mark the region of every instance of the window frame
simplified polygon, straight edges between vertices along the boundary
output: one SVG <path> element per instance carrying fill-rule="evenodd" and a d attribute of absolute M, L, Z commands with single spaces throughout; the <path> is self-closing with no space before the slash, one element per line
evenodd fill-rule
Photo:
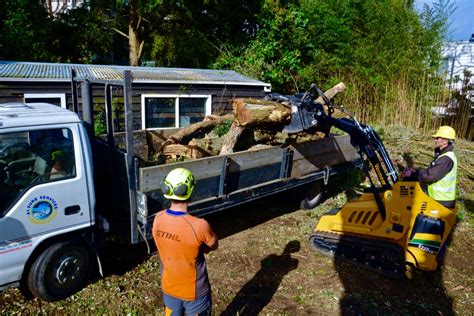
<path fill-rule="evenodd" d="M 77 128 L 77 126 L 73 126 L 69 124 L 57 124 L 59 125 L 41 126 L 15 127 L 4 129 L 1 134 L 19 133 L 24 132 L 30 133 L 36 131 L 41 131 L 59 129 L 63 130 L 68 130 L 72 138 L 71 147 L 72 145 L 73 170 L 72 174 L 58 178 L 48 179 L 45 181 L 36 183 L 32 182 L 25 186 L 18 192 L 17 196 L 8 203 L 4 208 L 0 207 L 0 219 L 6 216 L 11 211 L 13 206 L 25 196 L 33 188 L 37 186 L 54 184 L 59 182 L 64 184 L 64 181 L 78 181 L 84 172 L 84 164 L 82 160 L 82 154 L 78 150 L 81 146 L 81 139 L 80 132 Z M 45 175 L 48 173 L 42 173 Z"/>
<path fill-rule="evenodd" d="M 60 99 L 61 108 L 67 109 L 66 98 L 66 97 L 65 93 L 44 93 L 46 94 L 38 93 L 25 93 L 23 97 L 26 104 L 26 99 L 32 99 L 51 98 L 56 98 Z M 31 103 L 39 103 L 37 102 L 28 102 Z"/>
<path fill-rule="evenodd" d="M 180 128 L 179 123 L 180 119 L 179 114 L 180 110 L 179 105 L 179 98 L 201 98 L 206 99 L 205 106 L 205 111 L 204 116 L 211 115 L 212 111 L 212 94 L 205 95 L 207 94 L 185 94 L 187 95 L 179 94 L 141 94 L 141 120 L 142 126 L 141 126 L 143 130 L 160 130 Z M 146 127 L 146 98 L 175 98 L 175 127 Z"/>

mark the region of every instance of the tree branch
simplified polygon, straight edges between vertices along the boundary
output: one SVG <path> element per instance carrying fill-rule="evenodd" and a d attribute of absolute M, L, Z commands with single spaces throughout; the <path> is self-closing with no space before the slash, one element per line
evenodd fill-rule
<path fill-rule="evenodd" d="M 127 38 L 128 40 L 129 38 L 129 36 L 123 32 L 115 28 L 113 28 L 114 31 L 123 36 Z"/>
<path fill-rule="evenodd" d="M 140 26 L 142 18 L 140 17 L 138 17 L 138 19 L 136 29 L 138 30 Z"/>
<path fill-rule="evenodd" d="M 139 44 L 139 49 L 137 55 L 138 60 L 142 59 L 141 58 L 142 52 L 144 45 L 144 41 L 141 41 L 140 46 Z"/>

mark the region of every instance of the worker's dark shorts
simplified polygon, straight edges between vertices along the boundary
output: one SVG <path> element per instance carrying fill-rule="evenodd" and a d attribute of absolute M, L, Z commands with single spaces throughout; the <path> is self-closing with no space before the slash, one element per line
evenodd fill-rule
<path fill-rule="evenodd" d="M 184 313 L 187 315 L 200 315 L 207 316 L 212 314 L 212 304 L 211 293 L 204 296 L 193 301 L 187 301 L 183 300 L 167 295 L 163 293 L 163 299 L 165 307 L 165 316 L 172 315 L 170 316 L 179 315 L 183 315 Z"/>

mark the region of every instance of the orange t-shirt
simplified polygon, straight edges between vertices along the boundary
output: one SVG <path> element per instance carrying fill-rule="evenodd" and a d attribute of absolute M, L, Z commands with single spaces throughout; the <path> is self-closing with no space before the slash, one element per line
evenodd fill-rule
<path fill-rule="evenodd" d="M 164 293 L 177 298 L 185 300 L 194 300 L 207 294 L 210 290 L 210 286 L 207 273 L 204 255 L 201 247 L 206 246 L 212 249 L 217 242 L 217 237 L 208 222 L 184 212 L 179 212 L 167 209 L 159 212 L 155 217 L 152 230 L 152 234 L 160 255 L 162 263 L 162 289 Z"/>

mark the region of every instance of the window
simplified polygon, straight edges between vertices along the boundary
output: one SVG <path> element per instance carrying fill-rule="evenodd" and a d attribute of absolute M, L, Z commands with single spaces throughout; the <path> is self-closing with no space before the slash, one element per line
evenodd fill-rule
<path fill-rule="evenodd" d="M 17 200 L 26 189 L 34 185 L 75 177 L 76 173 L 73 144 L 72 132 L 68 129 L 48 129 L 20 132 L 6 133 L 0 134 L 0 214 L 4 214 L 10 207 L 13 202 Z"/>
<path fill-rule="evenodd" d="M 162 129 L 167 128 L 171 128 L 184 127 L 197 122 L 202 121 L 205 116 L 211 114 L 211 103 L 212 97 L 209 95 L 188 95 L 184 96 L 168 95 L 142 95 L 142 128 L 145 129 L 158 128 Z"/>
<path fill-rule="evenodd" d="M 25 103 L 48 103 L 53 104 L 59 106 L 63 108 L 66 108 L 66 99 L 65 94 L 26 94 L 25 92 L 24 97 Z"/>

